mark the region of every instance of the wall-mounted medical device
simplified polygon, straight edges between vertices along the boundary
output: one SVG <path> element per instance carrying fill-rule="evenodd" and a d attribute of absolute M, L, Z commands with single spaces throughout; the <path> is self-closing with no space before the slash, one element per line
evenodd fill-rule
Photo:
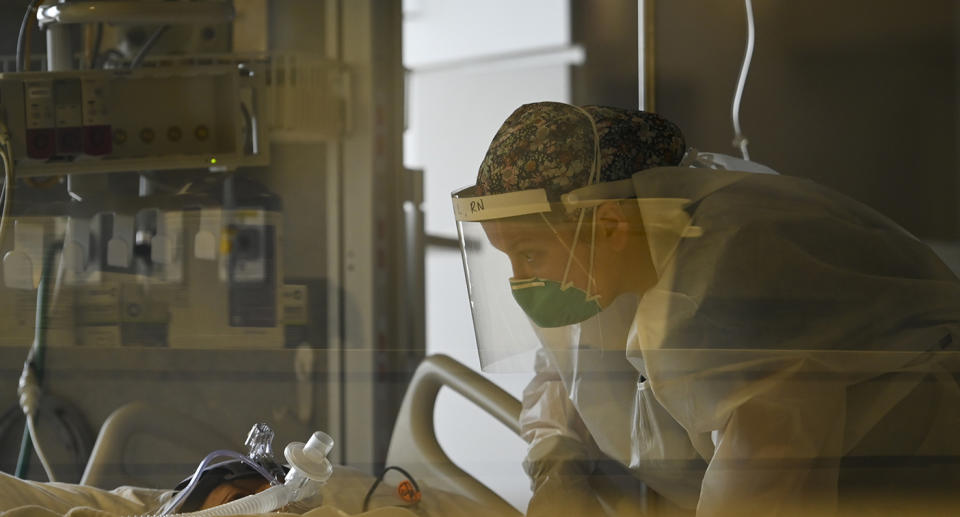
<path fill-rule="evenodd" d="M 224 169 L 267 164 L 269 159 L 265 125 L 259 122 L 265 118 L 263 64 L 240 64 L 124 70 L 99 70 L 0 74 L 0 117 L 9 129 L 17 175 L 23 177 L 52 174 L 205 168 Z"/>
<path fill-rule="evenodd" d="M 270 206 L 227 209 L 212 206 L 170 210 L 150 208 L 131 213 L 104 211 L 89 217 L 67 216 L 17 216 L 3 246 L 6 252 L 0 273 L 0 327 L 5 329 L 0 346 L 16 346 L 31 342 L 34 329 L 36 296 L 44 253 L 61 242 L 63 251 L 55 262 L 56 292 L 46 324 L 50 346 L 140 346 L 182 348 L 279 348 L 284 346 L 283 273 L 280 255 L 281 213 Z"/>

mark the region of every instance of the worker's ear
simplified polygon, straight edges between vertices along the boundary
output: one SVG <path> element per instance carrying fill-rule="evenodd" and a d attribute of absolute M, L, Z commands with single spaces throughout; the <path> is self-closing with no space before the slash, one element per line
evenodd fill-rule
<path fill-rule="evenodd" d="M 630 230 L 630 224 L 622 207 L 618 201 L 610 201 L 602 204 L 597 207 L 597 235 L 606 242 L 609 247 L 614 251 L 622 251 L 626 246 L 629 238 Z"/>

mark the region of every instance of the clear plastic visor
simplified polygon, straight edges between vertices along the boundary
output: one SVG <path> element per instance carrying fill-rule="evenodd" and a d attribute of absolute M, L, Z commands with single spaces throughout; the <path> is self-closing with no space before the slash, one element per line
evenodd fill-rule
<path fill-rule="evenodd" d="M 617 250 L 611 249 L 609 235 L 599 235 L 598 214 L 604 214 L 601 204 L 611 203 L 610 210 L 626 218 L 629 207 L 636 207 L 635 200 L 604 200 L 588 207 L 571 208 L 560 203 L 548 203 L 544 195 L 538 202 L 525 204 L 526 210 L 517 209 L 506 213 L 506 217 L 486 217 L 470 216 L 470 201 L 462 199 L 460 205 L 467 213 L 458 212 L 458 230 L 481 367 L 486 372 L 530 371 L 534 352 L 541 346 L 544 329 L 557 329 L 573 326 L 594 317 L 620 293 L 612 291 L 609 271 L 616 262 Z M 489 198 L 474 198 L 473 204 L 484 202 L 483 210 L 490 210 Z M 622 234 L 621 241 L 631 237 Z M 600 275 L 601 268 L 609 274 Z"/>

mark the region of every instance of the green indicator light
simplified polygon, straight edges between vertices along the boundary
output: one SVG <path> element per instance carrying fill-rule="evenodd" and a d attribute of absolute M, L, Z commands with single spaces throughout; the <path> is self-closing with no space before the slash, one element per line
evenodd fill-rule
<path fill-rule="evenodd" d="M 211 164 L 215 164 L 217 163 L 217 159 L 215 158 L 211 158 L 210 161 Z"/>

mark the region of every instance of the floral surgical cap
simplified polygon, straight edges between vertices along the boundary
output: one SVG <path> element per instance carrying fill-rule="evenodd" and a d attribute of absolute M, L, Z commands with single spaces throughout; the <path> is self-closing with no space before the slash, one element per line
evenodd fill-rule
<path fill-rule="evenodd" d="M 521 106 L 508 117 L 495 136 L 480 167 L 477 180 L 477 193 L 481 195 L 496 194 L 531 189 L 544 188 L 553 201 L 566 192 L 588 185 L 594 154 L 594 136 L 590 121 L 583 112 L 571 105 L 553 102 L 542 102 Z M 681 131 L 675 124 L 653 113 L 611 107 L 585 106 L 585 110 L 594 118 L 599 137 L 600 157 L 598 182 L 624 180 L 641 170 L 661 166 L 673 166 L 679 164 L 685 152 L 685 141 Z"/>

